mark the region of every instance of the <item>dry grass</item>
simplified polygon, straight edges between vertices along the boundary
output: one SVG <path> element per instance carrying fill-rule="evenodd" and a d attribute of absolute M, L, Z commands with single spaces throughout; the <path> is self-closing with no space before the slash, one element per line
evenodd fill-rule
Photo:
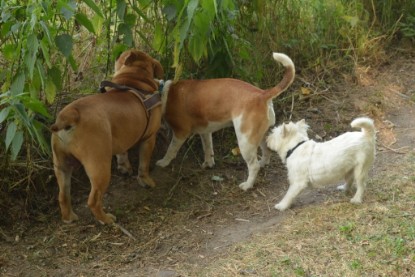
<path fill-rule="evenodd" d="M 415 276 L 415 226 L 414 222 L 415 212 L 414 202 L 415 198 L 415 154 L 411 151 L 392 165 L 388 165 L 384 168 L 378 167 L 372 180 L 364 204 L 359 206 L 352 205 L 346 201 L 336 202 L 332 201 L 305 207 L 292 214 L 279 226 L 268 233 L 254 236 L 249 243 L 242 243 L 237 245 L 204 268 L 187 265 L 181 268 L 185 276 L 239 276 L 243 275 L 268 276 Z M 394 173 L 390 174 L 390 167 L 394 168 Z"/>

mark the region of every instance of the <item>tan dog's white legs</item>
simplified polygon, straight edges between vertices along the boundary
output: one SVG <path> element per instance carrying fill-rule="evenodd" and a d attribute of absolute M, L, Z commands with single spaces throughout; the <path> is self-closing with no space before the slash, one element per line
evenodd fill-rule
<path fill-rule="evenodd" d="M 201 139 L 204 152 L 204 163 L 202 164 L 202 168 L 206 168 L 207 167 L 212 168 L 215 164 L 214 159 L 214 155 L 212 139 L 212 133 L 207 133 L 205 134 L 200 134 Z"/>
<path fill-rule="evenodd" d="M 120 154 L 116 155 L 117 163 L 117 169 L 118 169 L 120 173 L 125 174 L 132 175 L 133 173 L 132 167 L 129 160 L 128 156 L 128 152 L 127 152 Z"/>
<path fill-rule="evenodd" d="M 238 137 L 238 142 L 239 146 L 242 156 L 247 164 L 248 170 L 248 176 L 247 180 L 239 185 L 240 188 L 245 191 L 253 187 L 255 181 L 260 168 L 260 165 L 257 158 L 257 150 L 258 146 L 250 144 L 251 143 L 247 142 L 245 138 L 239 138 L 239 135 Z"/>
<path fill-rule="evenodd" d="M 293 200 L 307 187 L 307 183 L 292 183 L 294 184 L 290 184 L 289 188 L 283 199 L 277 204 L 273 207 L 278 210 L 283 211 L 287 209 L 291 206 Z"/>
<path fill-rule="evenodd" d="M 165 155 L 162 159 L 156 162 L 156 166 L 157 165 L 161 167 L 165 167 L 169 165 L 172 160 L 176 157 L 177 153 L 184 142 L 185 142 L 186 138 L 182 139 L 177 138 L 174 133 L 173 136 L 169 146 Z"/>

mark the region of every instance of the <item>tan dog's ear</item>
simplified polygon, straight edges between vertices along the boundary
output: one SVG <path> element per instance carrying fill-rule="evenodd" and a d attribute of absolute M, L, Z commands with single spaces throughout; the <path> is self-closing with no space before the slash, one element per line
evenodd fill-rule
<path fill-rule="evenodd" d="M 162 66 L 158 60 L 154 59 L 153 58 L 154 73 L 154 77 L 158 79 L 163 79 L 164 77 L 164 71 Z"/>
<path fill-rule="evenodd" d="M 138 57 L 135 52 L 131 51 L 125 59 L 124 64 L 125 65 L 129 65 L 134 64 L 132 63 L 138 59 Z"/>

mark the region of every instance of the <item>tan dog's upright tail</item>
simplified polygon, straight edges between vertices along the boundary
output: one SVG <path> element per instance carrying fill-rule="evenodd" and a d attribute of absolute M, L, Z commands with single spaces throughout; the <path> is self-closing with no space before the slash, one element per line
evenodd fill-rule
<path fill-rule="evenodd" d="M 78 109 L 71 107 L 72 108 L 62 110 L 59 114 L 55 122 L 49 129 L 53 132 L 57 132 L 63 129 L 68 130 L 75 126 L 79 121 L 80 119 L 80 115 Z"/>
<path fill-rule="evenodd" d="M 295 67 L 293 62 L 290 57 L 282 53 L 273 52 L 273 59 L 276 61 L 281 63 L 285 68 L 285 72 L 282 80 L 274 87 L 265 91 L 265 97 L 270 98 L 274 98 L 278 96 L 288 88 L 292 83 L 295 77 Z"/>
<path fill-rule="evenodd" d="M 354 128 L 361 128 L 361 129 L 365 136 L 370 137 L 368 138 L 374 139 L 375 137 L 375 129 L 374 124 L 372 119 L 365 117 L 355 118 L 351 123 L 351 127 Z"/>

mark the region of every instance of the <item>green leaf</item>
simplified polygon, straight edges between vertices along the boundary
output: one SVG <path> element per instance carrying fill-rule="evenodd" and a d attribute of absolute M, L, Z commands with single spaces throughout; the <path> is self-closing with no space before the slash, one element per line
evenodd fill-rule
<path fill-rule="evenodd" d="M 28 50 L 24 57 L 24 60 L 28 70 L 30 79 L 33 77 L 33 73 L 34 67 L 36 60 L 39 47 L 39 43 L 35 34 L 34 35 L 33 33 L 28 35 L 27 40 L 27 46 Z"/>
<path fill-rule="evenodd" d="M 26 77 L 24 73 L 19 73 L 11 85 L 10 90 L 12 95 L 16 95 L 22 93 L 24 89 L 24 85 L 25 83 Z"/>
<path fill-rule="evenodd" d="M 95 32 L 94 27 L 92 23 L 85 14 L 81 13 L 77 13 L 75 16 L 76 21 L 83 26 L 90 32 L 95 34 Z"/>
<path fill-rule="evenodd" d="M 187 6 L 187 18 L 188 24 L 190 24 L 193 18 L 194 13 L 199 4 L 199 0 L 190 0 L 190 1 Z"/>
<path fill-rule="evenodd" d="M 50 66 L 51 68 L 51 64 L 49 52 L 49 48 L 47 43 L 44 38 L 40 41 L 40 48 L 41 48 L 44 60 L 49 68 Z"/>
<path fill-rule="evenodd" d="M 19 130 L 16 132 L 11 145 L 11 160 L 15 161 L 14 160 L 18 157 L 17 156 L 21 149 L 24 139 L 23 132 Z"/>
<path fill-rule="evenodd" d="M 124 21 L 128 26 L 133 27 L 137 24 L 137 16 L 134 14 L 130 13 L 126 15 Z"/>
<path fill-rule="evenodd" d="M 78 69 L 77 63 L 76 62 L 73 56 L 74 55 L 70 55 L 68 58 L 69 64 L 70 62 L 71 68 L 75 71 L 79 70 Z"/>
<path fill-rule="evenodd" d="M 125 13 L 126 9 L 126 2 L 123 0 L 117 0 L 116 3 L 117 1 L 116 5 L 116 9 L 117 15 L 120 20 L 124 20 Z"/>
<path fill-rule="evenodd" d="M 3 108 L 0 112 L 0 124 L 6 120 L 8 116 L 11 109 L 11 107 L 5 107 L 7 108 Z"/>
<path fill-rule="evenodd" d="M 27 109 L 31 110 L 31 111 L 44 116 L 48 118 L 50 118 L 50 116 L 47 109 L 43 103 L 39 100 L 36 99 L 29 96 L 22 97 L 22 102 Z"/>
<path fill-rule="evenodd" d="M 63 34 L 55 37 L 55 41 L 56 45 L 61 53 L 68 59 L 71 54 L 73 45 L 73 41 L 71 36 L 68 34 Z"/>
<path fill-rule="evenodd" d="M 131 27 L 124 23 L 120 23 L 118 27 L 118 31 L 120 35 L 123 35 L 123 43 L 131 47 L 133 42 L 132 29 L 131 31 Z"/>
<path fill-rule="evenodd" d="M 206 51 L 206 45 L 207 45 L 205 37 L 199 36 L 193 36 L 189 39 L 188 48 L 188 49 L 194 61 L 197 63 L 199 62 L 203 55 Z"/>
<path fill-rule="evenodd" d="M 104 18 L 104 16 L 102 12 L 98 6 L 97 6 L 93 0 L 83 0 L 83 2 L 89 6 L 96 14 L 102 18 Z"/>
<path fill-rule="evenodd" d="M 132 5 L 132 9 L 142 18 L 147 22 L 151 22 L 151 20 L 142 12 L 140 8 L 139 9 L 136 5 Z"/>
<path fill-rule="evenodd" d="M 60 9 L 61 12 L 65 19 L 68 20 L 72 17 L 75 11 L 76 7 L 76 3 L 74 0 L 70 1 L 64 1 L 60 0 L 62 1 L 58 1 Z"/>
<path fill-rule="evenodd" d="M 15 58 L 17 53 L 16 52 L 16 48 L 14 44 L 7 44 L 9 45 L 5 45 L 2 50 L 3 57 L 10 61 L 13 61 Z"/>
<path fill-rule="evenodd" d="M 152 44 L 153 48 L 157 51 L 161 51 L 163 47 L 165 40 L 165 36 L 163 26 L 161 23 L 157 22 L 156 23 L 154 31 L 154 35 Z"/>
<path fill-rule="evenodd" d="M 13 121 L 9 123 L 7 129 L 5 141 L 6 151 L 7 151 L 12 141 L 15 136 L 17 129 L 17 125 Z"/>
<path fill-rule="evenodd" d="M 51 79 L 55 85 L 57 90 L 62 90 L 62 75 L 61 71 L 57 66 L 53 66 L 49 71 L 48 69 L 48 77 L 51 78 Z"/>
<path fill-rule="evenodd" d="M 46 35 L 45 37 L 46 37 L 50 45 L 51 43 L 52 45 L 52 40 L 49 27 L 47 25 L 44 21 L 40 21 L 40 26 L 42 27 L 43 31 Z"/>
<path fill-rule="evenodd" d="M 46 98 L 49 104 L 51 104 L 53 103 L 56 96 L 56 87 L 54 83 L 51 79 L 48 78 L 46 81 L 45 92 Z"/>

